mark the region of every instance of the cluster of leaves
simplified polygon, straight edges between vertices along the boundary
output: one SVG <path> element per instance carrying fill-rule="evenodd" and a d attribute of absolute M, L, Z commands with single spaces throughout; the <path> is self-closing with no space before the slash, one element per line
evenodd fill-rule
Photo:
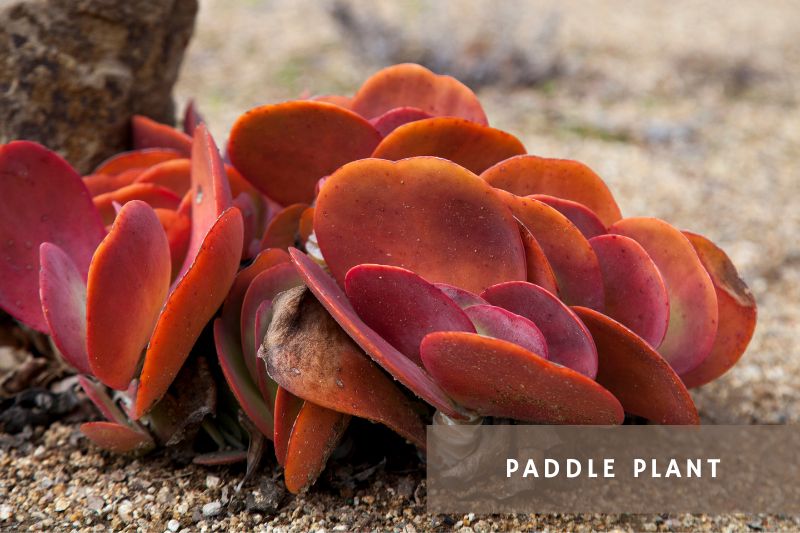
<path fill-rule="evenodd" d="M 455 422 L 483 417 L 552 424 L 620 424 L 628 413 L 662 424 L 697 424 L 698 414 L 686 387 L 702 386 L 730 369 L 742 355 L 755 328 L 756 303 L 726 255 L 709 240 L 654 218 L 624 218 L 603 180 L 581 162 L 529 156 L 518 138 L 490 126 L 475 94 L 457 80 L 408 64 L 387 68 L 368 79 L 353 97 L 326 96 L 267 105 L 248 111 L 233 125 L 224 160 L 199 115 L 189 106 L 182 132 L 138 116 L 133 121 L 133 149 L 102 163 L 92 175 L 81 177 L 56 154 L 35 143 L 16 141 L 0 147 L 0 306 L 20 321 L 51 336 L 60 353 L 81 375 L 81 386 L 109 420 L 85 424 L 82 431 L 99 445 L 122 453 L 190 439 L 189 427 L 201 423 L 220 449 L 200 460 L 215 463 L 242 459 L 242 428 L 221 400 L 230 389 L 254 444 L 270 438 L 290 491 L 301 491 L 315 481 L 353 416 L 384 424 L 423 450 L 426 424 L 435 410 Z M 229 387 L 218 390 L 206 360 L 216 360 Z M 215 346 L 202 335 L 211 330 Z"/>

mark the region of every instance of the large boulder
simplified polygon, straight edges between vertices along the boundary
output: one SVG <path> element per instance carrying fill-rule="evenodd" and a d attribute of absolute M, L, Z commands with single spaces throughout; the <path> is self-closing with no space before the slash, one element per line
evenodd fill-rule
<path fill-rule="evenodd" d="M 16 139 L 35 140 L 59 152 L 81 172 L 88 172 L 102 159 L 126 147 L 129 141 L 131 114 L 143 114 L 166 123 L 174 122 L 174 105 L 171 95 L 186 45 L 192 35 L 198 0 L 0 0 L 0 144 Z"/>

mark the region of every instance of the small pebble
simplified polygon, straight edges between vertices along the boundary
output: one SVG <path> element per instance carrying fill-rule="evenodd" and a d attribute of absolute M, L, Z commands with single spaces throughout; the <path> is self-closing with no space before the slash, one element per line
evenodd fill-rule
<path fill-rule="evenodd" d="M 206 487 L 210 489 L 214 489 L 218 487 L 219 486 L 221 481 L 219 477 L 212 475 L 207 475 L 206 478 L 205 483 Z"/>
<path fill-rule="evenodd" d="M 66 498 L 60 497 L 55 500 L 54 504 L 54 508 L 56 512 L 62 512 L 69 508 L 70 502 Z"/>
<path fill-rule="evenodd" d="M 129 522 L 132 520 L 132 516 L 133 506 L 129 500 L 124 500 L 119 504 L 117 512 L 120 518 L 125 522 Z"/>
<path fill-rule="evenodd" d="M 180 529 L 180 523 L 178 520 L 172 519 L 167 523 L 167 527 L 169 531 L 176 532 Z"/>
<path fill-rule="evenodd" d="M 221 501 L 214 501 L 207 504 L 203 505 L 202 510 L 202 514 L 207 517 L 214 516 L 220 513 L 222 506 Z"/>
<path fill-rule="evenodd" d="M 3 521 L 7 520 L 11 517 L 13 513 L 13 509 L 10 505 L 4 504 L 5 505 L 0 505 L 0 520 Z"/>

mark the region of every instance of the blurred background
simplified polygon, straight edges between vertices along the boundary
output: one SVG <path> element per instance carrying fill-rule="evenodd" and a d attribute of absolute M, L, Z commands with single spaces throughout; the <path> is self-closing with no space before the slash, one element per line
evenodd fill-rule
<path fill-rule="evenodd" d="M 532 154 L 579 159 L 597 171 L 608 182 L 626 216 L 659 216 L 679 227 L 706 234 L 728 252 L 759 300 L 759 326 L 749 352 L 730 374 L 695 394 L 705 422 L 766 423 L 800 421 L 800 343 L 797 338 L 800 317 L 800 119 L 798 93 L 800 86 L 800 4 L 793 0 L 631 2 L 622 0 L 385 1 L 315 0 L 202 0 L 196 30 L 183 65 L 176 92 L 179 104 L 195 97 L 221 145 L 237 115 L 254 106 L 310 94 L 351 94 L 369 74 L 388 64 L 409 61 L 458 77 L 479 93 L 492 125 L 517 135 Z"/>

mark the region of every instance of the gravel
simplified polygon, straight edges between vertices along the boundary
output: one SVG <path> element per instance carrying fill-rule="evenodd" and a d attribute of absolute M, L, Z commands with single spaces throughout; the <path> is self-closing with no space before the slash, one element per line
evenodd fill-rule
<path fill-rule="evenodd" d="M 607 180 L 626 216 L 653 215 L 706 235 L 727 250 L 759 302 L 759 324 L 749 350 L 740 364 L 723 378 L 693 394 L 705 424 L 796 423 L 800 420 L 800 306 L 800 196 L 798 174 L 800 167 L 800 41 L 795 37 L 800 15 L 791 0 L 724 2 L 651 2 L 546 0 L 535 3 L 515 3 L 522 19 L 543 12 L 558 14 L 558 38 L 552 41 L 564 65 L 558 76 L 534 88 L 487 87 L 480 92 L 492 124 L 518 135 L 533 154 L 581 159 Z M 238 491 L 242 469 L 181 466 L 159 453 L 143 458 L 118 458 L 93 450 L 72 425 L 56 424 L 19 441 L 8 437 L 0 447 L 0 530 L 287 531 L 325 530 L 599 531 L 797 531 L 800 517 L 765 515 L 560 515 L 446 516 L 426 514 L 424 473 L 421 467 L 402 472 L 382 470 L 347 489 L 321 482 L 304 496 L 286 496 L 277 470 L 270 464 Z M 195 96 L 220 143 L 239 113 L 258 104 L 296 97 L 306 88 L 321 93 L 350 91 L 376 67 L 342 47 L 335 25 L 318 2 L 279 0 L 263 3 L 245 1 L 204 3 L 178 88 L 179 101 Z M 465 17 L 447 20 L 442 36 L 478 21 Z M 376 10 L 400 9 L 400 3 L 376 2 Z M 490 47 L 501 32 L 486 31 Z M 413 9 L 404 14 L 413 23 Z"/>

